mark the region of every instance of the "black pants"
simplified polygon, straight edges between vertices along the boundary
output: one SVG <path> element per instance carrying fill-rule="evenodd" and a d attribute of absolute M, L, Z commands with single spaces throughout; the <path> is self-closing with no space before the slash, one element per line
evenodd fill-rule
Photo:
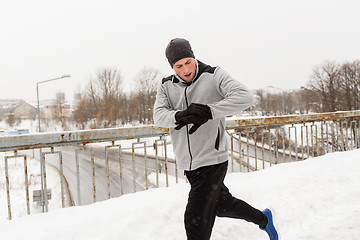
<path fill-rule="evenodd" d="M 247 221 L 252 222 L 260 226 L 265 226 L 267 221 L 266 216 L 260 211 L 254 208 L 245 202 L 234 197 L 230 194 L 228 189 L 223 182 L 227 171 L 228 161 L 220 164 L 203 167 L 192 171 L 185 171 L 186 176 L 190 182 L 191 188 L 189 195 L 184 218 L 187 237 L 188 240 L 209 240 L 211 235 L 212 230 L 216 216 L 243 219 Z"/>

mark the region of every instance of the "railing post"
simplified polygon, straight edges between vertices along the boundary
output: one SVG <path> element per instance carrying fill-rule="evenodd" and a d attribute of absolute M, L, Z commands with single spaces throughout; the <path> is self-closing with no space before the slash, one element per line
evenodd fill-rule
<path fill-rule="evenodd" d="M 263 169 L 265 169 L 265 159 L 264 144 L 264 131 L 262 131 L 262 136 L 261 140 L 262 144 L 262 157 Z"/>
<path fill-rule="evenodd" d="M 164 148 L 164 156 L 165 164 L 164 169 L 165 167 L 166 187 L 170 186 L 169 185 L 168 172 L 168 166 L 167 149 L 167 144 L 166 139 L 165 139 L 159 138 L 161 139 L 155 140 L 155 152 L 156 176 L 156 184 L 158 188 L 159 186 L 159 168 L 158 151 L 158 144 L 159 142 L 163 142 Z M 177 177 L 177 173 L 175 172 L 176 177 Z M 177 170 L 176 168 L 175 171 Z"/>
<path fill-rule="evenodd" d="M 259 170 L 258 169 L 257 164 L 257 141 L 256 143 L 257 135 L 255 130 L 254 133 L 254 149 L 255 163 L 255 171 Z"/>
<path fill-rule="evenodd" d="M 250 163 L 249 156 L 250 158 L 249 154 L 250 156 L 249 151 L 249 131 L 246 132 L 247 144 L 247 169 L 249 173 L 250 169 Z"/>
<path fill-rule="evenodd" d="M 80 181 L 80 174 L 79 157 L 79 149 L 75 149 L 75 162 L 76 172 L 77 186 L 77 190 L 78 204 L 80 207 L 81 203 L 81 198 Z"/>
<path fill-rule="evenodd" d="M 30 205 L 28 184 L 28 173 L 27 160 L 27 156 L 25 155 L 23 155 L 24 161 L 24 167 L 25 181 L 26 197 L 27 213 L 29 216 L 30 212 Z"/>
<path fill-rule="evenodd" d="M 95 160 L 94 156 L 93 149 L 90 149 L 91 158 L 92 172 L 92 178 L 93 194 L 93 201 L 95 204 L 96 200 L 96 177 L 95 164 Z"/>
<path fill-rule="evenodd" d="M 110 186 L 110 177 L 109 160 L 109 155 L 108 157 L 109 153 L 108 154 L 109 150 L 109 147 L 112 147 L 113 145 L 111 146 L 106 146 L 105 149 L 105 157 L 106 173 L 107 185 L 108 199 L 112 198 L 111 197 Z"/>
<path fill-rule="evenodd" d="M 42 156 L 42 148 L 40 148 L 39 151 L 40 166 L 40 170 L 41 186 L 41 202 L 40 202 L 42 209 L 42 213 L 46 212 L 45 211 L 45 195 L 46 195 L 44 191 L 44 162 Z"/>
<path fill-rule="evenodd" d="M 286 151 L 286 145 L 285 140 L 286 142 L 285 134 L 285 130 L 284 128 L 286 127 L 283 127 L 281 128 L 282 132 L 281 130 L 282 135 L 283 151 L 283 155 L 282 159 L 283 157 L 283 162 L 287 161 L 286 160 L 286 154 L 285 149 Z"/>
<path fill-rule="evenodd" d="M 241 133 L 242 132 L 238 131 L 239 137 L 239 158 L 240 168 L 240 172 L 242 172 L 242 164 L 243 166 L 242 157 L 242 152 L 243 154 L 242 145 Z M 243 157 L 245 157 L 244 155 Z"/>
<path fill-rule="evenodd" d="M 8 162 L 8 156 L 5 156 L 4 160 L 5 162 L 5 170 L 6 186 L 7 195 L 8 211 L 8 219 L 11 220 L 12 218 L 11 210 L 10 193 L 9 179 Z"/>
<path fill-rule="evenodd" d="M 122 159 L 122 149 L 120 143 L 119 146 L 119 172 L 120 188 L 120 194 L 122 195 L 124 194 L 123 189 L 123 174 Z"/>
<path fill-rule="evenodd" d="M 141 142 L 140 143 L 140 139 L 138 137 L 137 142 L 133 143 L 132 144 L 132 157 L 133 175 L 133 180 L 134 194 L 136 191 L 136 175 L 135 158 L 135 145 L 137 145 L 142 144 L 144 147 L 144 151 L 145 169 L 145 178 L 146 184 L 145 188 L 147 191 L 148 187 L 148 183 L 147 168 L 147 156 L 146 147 L 146 143 L 145 141 Z"/>
<path fill-rule="evenodd" d="M 46 153 L 42 153 L 41 157 L 43 164 L 42 168 L 43 170 L 42 177 L 43 175 L 43 183 L 42 198 L 42 202 L 41 204 L 45 206 L 45 211 L 48 212 L 48 205 L 47 188 L 46 172 L 46 168 L 45 157 Z"/>
<path fill-rule="evenodd" d="M 230 136 L 231 141 L 230 142 L 231 146 L 230 144 L 230 152 L 231 168 L 231 172 L 234 172 L 234 165 L 233 161 L 234 157 L 233 158 L 234 148 L 234 137 L 232 133 Z"/>

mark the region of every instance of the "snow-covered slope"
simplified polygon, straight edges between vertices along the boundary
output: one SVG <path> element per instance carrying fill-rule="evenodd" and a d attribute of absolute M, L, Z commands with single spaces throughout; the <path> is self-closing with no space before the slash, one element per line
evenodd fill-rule
<path fill-rule="evenodd" d="M 360 206 L 359 202 L 360 194 L 360 149 L 347 152 L 334 153 L 301 162 L 282 164 L 261 171 L 250 173 L 239 173 L 227 174 L 226 183 L 233 194 L 260 209 L 271 207 L 276 211 L 275 221 L 283 240 L 307 240 L 360 239 Z M 186 239 L 183 223 L 183 215 L 189 187 L 185 182 L 168 188 L 153 189 L 148 191 L 132 194 L 86 206 L 66 208 L 43 214 L 32 215 L 6 222 L 0 222 L 0 239 L 55 240 L 71 239 L 84 240 L 110 239 L 133 240 L 181 240 Z M 268 239 L 267 235 L 256 226 L 241 220 L 217 218 L 212 235 L 212 240 L 251 240 Z"/>

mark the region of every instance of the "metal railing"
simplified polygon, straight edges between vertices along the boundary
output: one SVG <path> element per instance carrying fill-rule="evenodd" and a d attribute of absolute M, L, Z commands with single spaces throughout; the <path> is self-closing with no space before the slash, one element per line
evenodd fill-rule
<path fill-rule="evenodd" d="M 4 169 L 0 171 L 0 187 L 2 186 L 1 181 L 5 181 L 5 187 L 0 188 L 0 196 L 6 196 L 7 218 L 12 220 L 12 208 L 18 208 L 18 202 L 12 203 L 12 178 L 16 179 L 9 171 L 9 164 L 16 159 L 23 161 L 23 165 L 16 164 L 15 168 L 21 168 L 24 176 L 23 196 L 26 209 L 24 214 L 30 214 L 34 208 L 41 207 L 41 212 L 48 211 L 49 201 L 56 201 L 49 198 L 57 192 L 60 197 L 61 207 L 72 205 L 82 205 L 117 197 L 127 193 L 135 192 L 157 187 L 161 185 L 168 186 L 171 178 L 177 183 L 180 179 L 185 181 L 183 174 L 179 174 L 167 129 L 153 126 L 90 130 L 32 134 L 13 136 L 0 137 L 0 153 L 3 152 Z M 335 151 L 344 151 L 360 147 L 360 111 L 341 112 L 273 117 L 257 117 L 226 121 L 226 127 L 229 139 L 229 172 L 243 172 L 254 171 L 284 162 L 297 161 Z M 41 198 L 37 200 L 38 206 L 30 201 L 32 195 L 35 202 L 35 196 L 29 189 L 34 180 L 28 173 L 28 160 L 37 158 L 35 166 L 41 170 Z M 50 193 L 48 183 L 48 167 L 56 168 L 59 182 Z M 37 157 L 35 149 L 43 149 Z"/>

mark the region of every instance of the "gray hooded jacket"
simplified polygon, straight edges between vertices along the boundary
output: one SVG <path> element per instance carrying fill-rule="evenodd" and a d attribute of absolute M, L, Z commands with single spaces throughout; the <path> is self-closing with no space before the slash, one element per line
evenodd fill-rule
<path fill-rule="evenodd" d="M 154 121 L 157 126 L 170 128 L 170 135 L 177 163 L 180 169 L 187 170 L 194 170 L 200 167 L 217 164 L 227 161 L 228 157 L 228 147 L 225 129 L 225 117 L 231 115 L 235 114 L 252 106 L 254 98 L 251 92 L 242 84 L 233 78 L 226 72 L 218 67 L 212 67 L 197 60 L 197 72 L 195 78 L 190 84 L 185 82 L 176 74 L 163 79 L 161 84 L 158 88 L 154 109 Z M 206 104 L 210 107 L 213 119 L 211 119 L 201 126 L 197 131 L 190 135 L 188 132 L 191 126 L 186 126 L 178 130 L 173 129 L 176 127 L 175 113 L 180 110 L 185 110 L 192 103 L 197 103 Z"/>

